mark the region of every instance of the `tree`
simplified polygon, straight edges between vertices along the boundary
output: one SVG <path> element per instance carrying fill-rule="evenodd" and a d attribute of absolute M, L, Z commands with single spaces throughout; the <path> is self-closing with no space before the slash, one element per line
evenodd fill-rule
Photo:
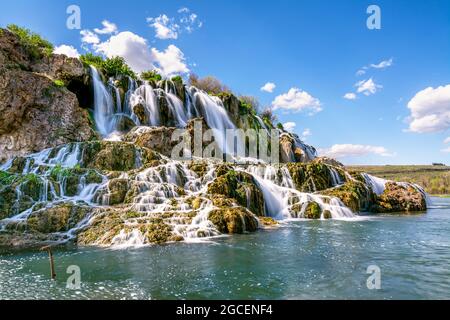
<path fill-rule="evenodd" d="M 208 76 L 204 78 L 200 78 L 196 75 L 195 74 L 191 74 L 189 78 L 189 83 L 192 87 L 193 86 L 210 94 L 212 94 L 216 95 L 225 92 L 230 93 L 230 91 L 228 87 L 224 85 L 221 81 L 216 78 L 212 76 Z"/>

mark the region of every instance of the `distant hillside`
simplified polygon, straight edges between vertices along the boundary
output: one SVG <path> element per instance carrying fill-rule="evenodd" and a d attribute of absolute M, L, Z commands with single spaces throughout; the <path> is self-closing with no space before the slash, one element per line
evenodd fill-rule
<path fill-rule="evenodd" d="M 406 166 L 388 165 L 386 166 L 348 166 L 347 169 L 361 172 L 365 172 L 383 178 L 396 181 L 404 181 L 419 184 L 430 194 L 437 195 L 450 195 L 450 166 Z"/>

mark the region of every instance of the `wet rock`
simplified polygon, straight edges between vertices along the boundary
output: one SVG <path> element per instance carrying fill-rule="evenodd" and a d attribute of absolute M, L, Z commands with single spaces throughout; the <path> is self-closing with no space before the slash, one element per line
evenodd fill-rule
<path fill-rule="evenodd" d="M 214 210 L 209 214 L 208 218 L 216 227 L 221 233 L 230 234 L 241 234 L 245 232 L 255 232 L 258 228 L 258 221 L 256 217 L 247 210 L 241 207 L 235 207 L 231 208 L 223 208 Z"/>
<path fill-rule="evenodd" d="M 88 207 L 75 205 L 71 203 L 67 203 L 48 208 L 39 210 L 32 213 L 27 220 L 27 226 L 29 231 L 43 233 L 45 234 L 59 232 L 65 232 L 75 227 L 92 209 Z"/>
<path fill-rule="evenodd" d="M 376 213 L 393 213 L 426 211 L 427 208 L 425 196 L 418 190 L 411 185 L 401 184 L 393 182 L 387 182 L 385 192 L 377 198 L 375 204 L 369 210 Z"/>

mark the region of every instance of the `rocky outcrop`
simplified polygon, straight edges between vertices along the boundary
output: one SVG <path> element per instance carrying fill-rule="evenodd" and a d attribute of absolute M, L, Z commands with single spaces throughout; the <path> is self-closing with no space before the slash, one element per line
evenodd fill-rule
<path fill-rule="evenodd" d="M 422 192 L 413 186 L 392 182 L 387 182 L 384 193 L 377 197 L 374 205 L 369 210 L 376 213 L 391 213 L 410 212 L 425 211 L 427 208 L 425 197 Z"/>
<path fill-rule="evenodd" d="M 210 212 L 208 218 L 217 228 L 221 233 L 228 234 L 241 234 L 245 232 L 253 232 L 257 230 L 258 226 L 258 221 L 254 215 L 244 208 L 240 207 L 233 207 L 231 208 L 223 208 L 214 210 Z"/>
<path fill-rule="evenodd" d="M 79 103 L 76 95 L 67 89 L 66 84 L 70 83 L 72 79 L 81 79 L 84 75 L 84 69 L 80 61 L 62 56 L 44 56 L 38 60 L 30 57 L 18 38 L 10 32 L 2 29 L 0 37 L 0 163 L 14 156 L 21 156 L 65 143 L 77 141 L 84 141 L 97 137 L 92 128 L 87 111 L 79 107 Z"/>

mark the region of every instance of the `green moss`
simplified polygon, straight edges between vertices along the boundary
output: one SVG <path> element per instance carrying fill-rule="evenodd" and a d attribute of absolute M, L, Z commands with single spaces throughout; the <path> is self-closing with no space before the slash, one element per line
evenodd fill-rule
<path fill-rule="evenodd" d="M 8 30 L 18 36 L 20 40 L 21 44 L 27 51 L 31 58 L 36 60 L 40 59 L 44 56 L 50 56 L 53 51 L 53 45 L 48 41 L 44 39 L 39 35 L 30 31 L 29 29 L 23 28 L 13 24 L 7 26 Z"/>
<path fill-rule="evenodd" d="M 306 219 L 319 219 L 321 218 L 322 210 L 319 204 L 315 202 L 310 202 L 307 206 L 305 210 L 304 217 Z"/>
<path fill-rule="evenodd" d="M 235 207 L 231 208 L 224 208 L 211 211 L 208 218 L 216 227 L 221 233 L 228 234 L 241 234 L 245 232 L 252 232 L 257 230 L 258 226 L 258 221 L 253 215 L 243 208 L 239 207 Z"/>
<path fill-rule="evenodd" d="M 17 176 L 17 175 L 9 173 L 10 172 L 0 171 L 0 190 L 2 186 L 8 186 L 10 185 L 16 180 Z"/>
<path fill-rule="evenodd" d="M 174 83 L 179 85 L 183 85 L 183 78 L 180 76 L 176 76 L 171 79 Z"/>
<path fill-rule="evenodd" d="M 64 87 L 65 87 L 65 85 L 64 81 L 60 80 L 54 80 L 54 82 L 53 82 L 56 87 L 61 87 L 59 88 Z"/>

